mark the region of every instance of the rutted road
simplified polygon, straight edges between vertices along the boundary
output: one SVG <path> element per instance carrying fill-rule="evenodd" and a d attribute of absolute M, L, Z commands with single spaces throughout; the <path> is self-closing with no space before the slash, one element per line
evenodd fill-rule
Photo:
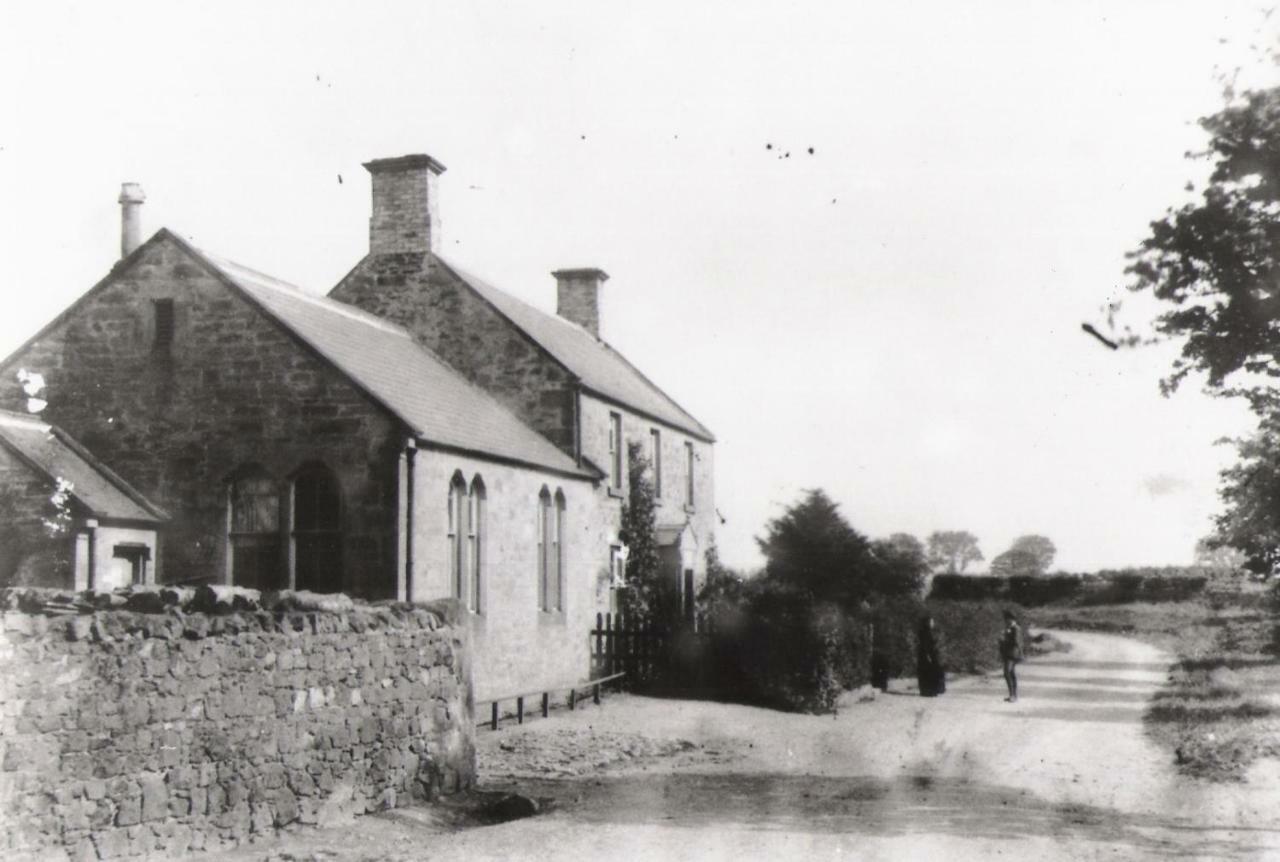
<path fill-rule="evenodd" d="M 359 820 L 327 849 L 336 854 L 324 858 L 413 859 L 444 854 L 461 859 L 728 859 L 803 858 L 906 859 L 1148 859 L 1185 858 L 1280 859 L 1280 791 L 1272 768 L 1245 785 L 1212 785 L 1180 777 L 1168 756 L 1143 734 L 1141 715 L 1152 694 L 1164 682 L 1170 658 L 1151 647 L 1119 636 L 1055 632 L 1074 649 L 1023 663 L 1019 704 L 1007 704 L 1000 675 L 955 679 L 943 698 L 919 699 L 903 680 L 873 702 L 844 702 L 836 717 L 799 716 L 728 704 L 616 696 L 597 708 L 480 735 L 482 781 L 552 801 L 547 812 L 534 818 L 449 834 L 413 812 Z M 674 752 L 661 757 L 628 754 L 628 750 Z M 349 857 L 343 848 L 350 841 L 361 853 Z"/>

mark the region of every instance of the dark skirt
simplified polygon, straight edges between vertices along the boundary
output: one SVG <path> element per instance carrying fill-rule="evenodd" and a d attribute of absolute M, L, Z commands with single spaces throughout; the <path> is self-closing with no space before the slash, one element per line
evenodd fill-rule
<path fill-rule="evenodd" d="M 921 650 L 917 657 L 917 670 L 918 686 L 920 695 L 928 697 L 940 695 L 945 693 L 945 671 L 942 666 L 936 652 Z"/>

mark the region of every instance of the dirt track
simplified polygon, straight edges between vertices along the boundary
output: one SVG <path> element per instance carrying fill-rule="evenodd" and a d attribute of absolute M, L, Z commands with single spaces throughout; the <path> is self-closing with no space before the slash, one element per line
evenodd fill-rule
<path fill-rule="evenodd" d="M 1132 640 L 1097 634 L 1059 633 L 1074 649 L 1023 664 L 1021 702 L 1007 705 L 999 676 L 955 680 L 941 699 L 919 699 L 902 680 L 872 703 L 849 697 L 835 718 L 791 715 L 734 705 L 618 696 L 597 707 L 480 736 L 482 780 L 492 787 L 510 787 L 545 800 L 549 810 L 535 818 L 446 834 L 430 816 L 410 811 L 361 820 L 326 841 L 317 832 L 295 847 L 294 858 L 355 859 L 415 859 L 447 853 L 453 858 L 585 859 L 594 857 L 674 859 L 741 858 L 971 859 L 1008 858 L 1065 859 L 1201 858 L 1280 859 L 1280 789 L 1274 764 L 1258 769 L 1246 785 L 1224 786 L 1193 782 L 1176 774 L 1169 757 L 1142 734 L 1141 713 L 1152 692 L 1164 680 L 1168 657 Z M 239 858 L 286 858 L 263 850 Z"/>

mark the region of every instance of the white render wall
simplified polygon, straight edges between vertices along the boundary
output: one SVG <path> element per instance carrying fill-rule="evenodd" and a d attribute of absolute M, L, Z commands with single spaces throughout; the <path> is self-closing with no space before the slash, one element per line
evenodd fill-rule
<path fill-rule="evenodd" d="M 607 599 L 610 537 L 616 521 L 616 506 L 601 507 L 601 495 L 591 482 L 422 447 L 415 457 L 412 601 L 451 597 L 447 504 L 450 480 L 460 470 L 468 486 L 478 474 L 487 489 L 482 533 L 481 610 L 466 614 L 473 650 L 473 674 L 478 702 L 505 695 L 558 688 L 590 677 L 589 631 L 594 626 L 598 595 L 602 588 Z M 553 496 L 560 489 L 566 500 L 563 540 L 563 611 L 546 613 L 540 609 L 537 529 L 539 493 L 545 485 Z"/>
<path fill-rule="evenodd" d="M 647 458 L 650 450 L 651 429 L 659 429 L 662 449 L 662 494 L 657 500 L 656 520 L 659 527 L 689 523 L 696 538 L 698 549 L 694 558 L 695 589 L 700 589 L 705 579 L 705 551 L 712 541 L 716 524 L 714 478 L 714 446 L 677 429 L 631 412 L 624 408 L 585 393 L 580 398 L 580 419 L 582 452 L 585 457 L 608 473 L 612 468 L 609 449 L 610 413 L 621 415 L 624 441 L 622 486 L 621 493 L 625 498 L 627 491 L 625 444 L 639 442 Z M 613 535 L 616 536 L 620 521 L 621 499 L 613 497 L 611 477 L 607 477 L 596 490 L 602 499 L 614 505 L 605 505 L 612 518 Z M 694 502 L 692 507 L 685 507 L 687 473 L 685 443 L 692 443 L 694 452 Z M 602 610 L 607 610 L 607 596 Z"/>

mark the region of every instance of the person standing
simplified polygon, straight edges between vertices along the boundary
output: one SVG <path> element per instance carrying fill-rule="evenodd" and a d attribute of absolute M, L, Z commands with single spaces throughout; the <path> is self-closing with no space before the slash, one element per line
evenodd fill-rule
<path fill-rule="evenodd" d="M 917 671 L 919 694 L 926 697 L 932 697 L 945 693 L 945 673 L 941 660 L 934 622 L 932 615 L 926 614 L 921 618 L 917 635 Z"/>
<path fill-rule="evenodd" d="M 1004 676 L 1008 690 L 1008 696 L 1005 702 L 1017 702 L 1018 696 L 1017 686 L 1016 667 L 1023 657 L 1021 629 L 1013 612 L 1007 609 L 1003 611 L 1005 626 L 999 641 L 999 650 L 1002 661 Z"/>

